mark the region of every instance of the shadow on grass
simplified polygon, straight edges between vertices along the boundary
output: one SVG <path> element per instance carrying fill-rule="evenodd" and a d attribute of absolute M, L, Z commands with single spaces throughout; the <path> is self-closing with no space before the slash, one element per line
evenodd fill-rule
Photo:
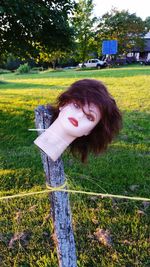
<path fill-rule="evenodd" d="M 67 152 L 63 155 L 65 166 L 65 171 L 69 178 L 69 183 L 74 186 L 85 189 L 89 191 L 97 191 L 103 193 L 110 193 L 123 194 L 128 190 L 130 185 L 135 184 L 139 185 L 137 193 L 144 196 L 144 194 L 148 195 L 148 180 L 147 176 L 148 172 L 148 124 L 149 118 L 147 113 L 134 111 L 132 112 L 126 112 L 124 120 L 124 127 L 121 133 L 115 142 L 110 147 L 107 152 L 99 157 L 90 156 L 88 165 L 81 164 L 80 161 L 73 158 Z M 1 190 L 16 190 L 28 189 L 38 185 L 43 185 L 45 180 L 39 150 L 33 143 L 38 133 L 29 131 L 28 128 L 34 128 L 33 122 L 34 120 L 34 112 L 24 109 L 20 109 L 18 114 L 13 114 L 2 112 L 1 117 L 1 125 L 3 125 L 3 129 L 1 132 L 1 146 L 2 164 L 1 181 Z"/>
<path fill-rule="evenodd" d="M 3 84 L 4 85 L 9 83 L 10 82 L 2 81 L 0 79 L 0 85 Z"/>
<path fill-rule="evenodd" d="M 110 68 L 98 70 L 97 69 L 93 70 L 78 70 L 80 69 L 74 70 L 63 71 L 59 72 L 60 71 L 53 72 L 41 73 L 37 75 L 28 75 L 30 74 L 22 75 L 17 76 L 19 77 L 13 76 L 11 76 L 11 79 L 15 79 L 19 80 L 24 79 L 28 80 L 29 79 L 39 79 L 37 80 L 44 79 L 49 79 L 54 78 L 59 79 L 68 79 L 68 78 L 72 79 L 89 78 L 108 77 L 113 78 L 117 77 L 119 78 L 137 76 L 150 75 L 150 67 L 144 67 L 146 66 L 140 67 L 140 66 L 135 68 L 131 66 L 132 67 L 125 67 L 127 68 L 122 67 L 114 68 L 110 69 Z M 8 76 L 6 75 L 5 74 L 5 78 L 7 81 L 7 77 L 9 78 L 9 75 L 8 73 Z M 41 85 L 37 84 L 37 86 L 46 86 L 41 83 Z"/>
<path fill-rule="evenodd" d="M 14 115 L 13 111 L 11 114 L 7 112 L 3 111 L 2 110 L 0 115 L 1 125 L 1 148 L 4 149 L 8 148 L 9 149 L 16 148 L 22 146 L 28 146 L 32 143 L 30 143 L 31 139 L 35 136 L 35 132 L 29 132 L 27 128 L 31 128 L 31 125 L 33 125 L 34 115 L 34 111 L 27 110 L 19 108 L 15 113 Z"/>
<path fill-rule="evenodd" d="M 118 68 L 114 69 L 99 70 L 91 71 L 81 71 L 77 72 L 81 74 L 79 74 L 79 77 L 104 77 L 117 78 L 115 77 L 122 78 L 131 77 L 135 76 L 150 75 L 150 68 L 144 69 L 123 69 L 121 68 L 117 69 Z"/>
<path fill-rule="evenodd" d="M 135 76 L 150 75 L 150 68 L 142 67 L 144 68 L 130 68 L 132 69 L 124 68 L 120 68 L 106 69 L 96 70 L 76 70 L 63 73 L 64 72 L 57 74 L 59 73 L 53 73 L 53 75 L 49 74 L 49 77 L 64 78 L 92 78 L 105 77 L 116 78 L 114 77 L 122 78 Z M 39 79 L 42 78 L 44 78 L 44 75 L 43 77 L 39 77 Z"/>

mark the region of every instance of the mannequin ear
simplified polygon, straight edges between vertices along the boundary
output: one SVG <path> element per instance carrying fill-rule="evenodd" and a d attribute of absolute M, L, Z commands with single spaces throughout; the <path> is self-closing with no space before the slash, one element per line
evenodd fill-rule
<path fill-rule="evenodd" d="M 59 107 L 59 111 L 63 110 L 62 109 L 62 107 Z"/>

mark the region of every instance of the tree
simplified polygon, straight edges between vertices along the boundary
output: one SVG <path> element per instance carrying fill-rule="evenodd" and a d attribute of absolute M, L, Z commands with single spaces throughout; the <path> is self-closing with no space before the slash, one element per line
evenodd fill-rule
<path fill-rule="evenodd" d="M 145 32 L 145 24 L 140 17 L 137 17 L 136 14 L 131 14 L 127 11 L 124 10 L 120 11 L 116 10 L 118 9 L 112 9 L 110 13 L 107 13 L 103 15 L 98 26 L 97 39 L 101 44 L 103 40 L 118 40 L 119 47 L 118 45 L 119 50 L 118 53 L 122 54 L 126 54 L 132 50 L 132 48 L 136 47 L 141 48 L 144 46 L 144 42 L 142 38 L 144 36 Z"/>
<path fill-rule="evenodd" d="M 73 9 L 74 4 L 74 0 L 37 0 L 39 1 L 31 0 L 1 0 L 0 9 L 0 45 L 1 49 L 0 53 L 1 57 L 3 54 L 10 53 L 18 57 L 25 58 L 33 57 L 36 58 L 39 53 L 37 43 L 44 48 L 43 50 L 55 51 L 60 50 L 67 51 L 72 44 L 72 36 L 73 32 L 69 24 L 69 13 L 71 13 Z"/>
<path fill-rule="evenodd" d="M 150 31 L 150 16 L 146 18 L 144 22 L 145 22 L 145 25 L 147 32 Z"/>
<path fill-rule="evenodd" d="M 74 27 L 76 43 L 77 52 L 77 56 L 78 60 L 82 60 L 83 63 L 88 57 L 90 52 L 94 50 L 95 49 L 93 41 L 94 41 L 94 25 L 96 21 L 96 17 L 93 17 L 93 9 L 94 7 L 93 0 L 79 0 L 76 6 L 76 9 L 73 16 L 72 22 Z"/>
<path fill-rule="evenodd" d="M 56 63 L 58 62 L 59 64 L 60 59 L 62 59 L 66 57 L 67 53 L 68 52 L 64 52 L 60 50 L 55 51 L 51 51 L 51 52 L 48 50 L 43 52 L 42 48 L 41 51 L 39 54 L 39 61 L 42 62 L 49 62 L 47 63 L 51 62 L 54 70 L 56 67 Z"/>

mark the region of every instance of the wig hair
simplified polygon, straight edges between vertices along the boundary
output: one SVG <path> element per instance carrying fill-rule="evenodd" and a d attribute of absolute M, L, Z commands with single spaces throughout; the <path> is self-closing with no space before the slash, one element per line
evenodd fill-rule
<path fill-rule="evenodd" d="M 58 97 L 57 102 L 57 106 L 54 110 L 54 116 L 53 120 L 56 119 L 59 113 L 59 108 L 65 105 L 74 101 L 78 103 L 82 106 L 92 103 L 96 105 L 99 109 L 101 115 L 101 119 L 95 127 L 90 133 L 89 135 L 76 138 L 70 145 L 71 152 L 75 155 L 80 154 L 82 162 L 86 162 L 88 154 L 91 152 L 98 154 L 104 152 L 107 148 L 108 144 L 110 144 L 115 136 L 119 133 L 122 125 L 122 117 L 114 99 L 109 93 L 106 86 L 100 81 L 92 79 L 82 79 L 84 80 L 79 80 L 75 82 L 64 92 Z"/>

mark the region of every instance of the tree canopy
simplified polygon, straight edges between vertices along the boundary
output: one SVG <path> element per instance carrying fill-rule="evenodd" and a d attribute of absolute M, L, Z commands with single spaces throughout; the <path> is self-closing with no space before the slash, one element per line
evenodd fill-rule
<path fill-rule="evenodd" d="M 94 51 L 94 35 L 95 37 L 94 25 L 96 21 L 96 17 L 93 16 L 93 9 L 94 7 L 93 0 L 79 0 L 76 6 L 76 11 L 75 9 L 74 15 L 72 20 L 75 31 L 75 35 L 77 51 L 77 58 L 80 60 L 85 61 L 89 55 L 89 53 Z"/>
<path fill-rule="evenodd" d="M 136 14 L 131 14 L 127 11 L 124 10 L 120 11 L 116 10 L 118 9 L 112 9 L 110 13 L 107 13 L 103 15 L 98 26 L 97 36 L 99 41 L 112 39 L 110 40 L 118 40 L 119 46 L 119 53 L 127 53 L 132 50 L 133 47 L 142 47 L 143 45 L 143 41 L 141 37 L 143 37 L 145 33 L 145 24 L 140 17 L 137 17 Z"/>
<path fill-rule="evenodd" d="M 144 46 L 144 39 L 142 38 L 150 29 L 150 17 L 147 17 L 144 21 L 134 13 L 132 14 L 125 10 L 120 11 L 115 8 L 108 12 L 98 19 L 93 14 L 93 9 L 94 7 L 93 0 L 49 0 L 1 0 L 0 5 L 0 57 L 2 62 L 5 62 L 10 55 L 20 59 L 36 59 L 36 62 L 51 62 L 53 65 L 61 59 L 73 58 L 78 61 L 82 60 L 83 62 L 90 57 L 96 55 L 101 56 L 102 44 L 103 40 L 118 40 L 118 54 L 125 54 L 137 48 L 142 50 Z"/>
<path fill-rule="evenodd" d="M 1 49 L 0 54 L 13 53 L 14 55 L 26 58 L 31 57 L 38 57 L 38 47 L 41 46 L 45 49 L 51 51 L 61 50 L 65 50 L 69 49 L 72 43 L 72 37 L 73 31 L 69 24 L 69 15 L 72 12 L 74 4 L 74 0 L 37 0 L 39 1 L 31 0 L 1 0 L 0 9 L 0 45 Z"/>
<path fill-rule="evenodd" d="M 145 21 L 146 30 L 149 31 L 150 31 L 150 16 L 146 18 Z"/>

